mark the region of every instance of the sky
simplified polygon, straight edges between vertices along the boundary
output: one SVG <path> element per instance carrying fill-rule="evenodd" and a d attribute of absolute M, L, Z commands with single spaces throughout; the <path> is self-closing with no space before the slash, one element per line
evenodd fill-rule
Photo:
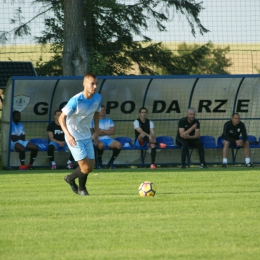
<path fill-rule="evenodd" d="M 226 43 L 237 42 L 241 43 L 252 42 L 250 43 L 260 42 L 260 0 L 204 0 L 203 5 L 204 9 L 199 16 L 201 22 L 210 32 L 201 36 L 197 29 L 196 39 L 192 35 L 188 24 L 184 16 L 177 14 L 171 22 L 166 24 L 169 32 L 159 33 L 161 34 L 152 32 L 150 35 L 154 37 L 159 37 L 165 41 L 190 42 L 206 42 L 210 40 L 216 43 Z"/>
<path fill-rule="evenodd" d="M 192 36 L 190 28 L 184 16 L 175 13 L 173 19 L 166 24 L 167 32 L 159 33 L 152 22 L 148 20 L 149 30 L 144 33 L 155 41 L 176 42 L 183 42 L 202 43 L 210 41 L 214 43 L 260 43 L 260 0 L 205 0 L 203 3 L 204 10 L 201 11 L 200 18 L 201 22 L 210 32 L 201 36 L 197 29 L 196 38 Z M 32 0 L 0 0 L 0 31 L 10 31 L 15 25 L 10 24 L 10 20 L 13 16 L 15 8 L 20 5 L 26 7 L 22 10 L 26 10 L 23 15 L 27 18 L 31 18 L 36 13 L 38 9 L 35 5 L 31 6 Z M 40 36 L 43 29 L 43 24 L 41 19 L 39 19 L 35 26 L 32 26 L 32 35 L 36 36 Z M 28 38 L 22 40 L 17 38 L 13 43 L 32 43 L 32 39 Z M 119 0 L 128 3 L 132 3 L 137 2 L 134 0 Z M 137 36 L 136 40 L 139 40 Z"/>

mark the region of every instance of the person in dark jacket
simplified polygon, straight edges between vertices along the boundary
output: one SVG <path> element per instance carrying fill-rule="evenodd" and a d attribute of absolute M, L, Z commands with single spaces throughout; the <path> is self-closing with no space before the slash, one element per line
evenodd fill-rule
<path fill-rule="evenodd" d="M 240 115 L 237 113 L 233 113 L 231 120 L 227 121 L 224 125 L 222 137 L 224 138 L 223 145 L 223 162 L 222 167 L 227 167 L 228 159 L 228 152 L 229 148 L 231 145 L 235 147 L 243 147 L 244 149 L 245 163 L 246 167 L 253 167 L 253 164 L 251 163 L 250 154 L 250 145 L 247 139 L 247 133 L 245 125 L 240 119 Z M 242 135 L 242 139 L 238 138 Z"/>
<path fill-rule="evenodd" d="M 195 118 L 195 109 L 191 108 L 189 108 L 187 112 L 187 116 L 179 120 L 178 127 L 178 129 L 176 139 L 176 144 L 181 147 L 181 168 L 186 168 L 185 162 L 186 160 L 187 155 L 189 152 L 189 146 L 196 148 L 197 148 L 200 161 L 200 163 L 199 167 L 202 168 L 207 168 L 207 165 L 205 159 L 205 152 L 202 141 L 200 139 L 200 124 L 199 120 Z"/>

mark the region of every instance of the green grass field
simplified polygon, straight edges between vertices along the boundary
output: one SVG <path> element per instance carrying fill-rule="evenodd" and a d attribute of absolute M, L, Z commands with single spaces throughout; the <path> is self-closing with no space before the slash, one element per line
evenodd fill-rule
<path fill-rule="evenodd" d="M 73 193 L 62 178 L 71 171 L 65 170 L 39 170 L 23 172 L 15 171 L 1 171 L 0 176 L 0 259 L 99 259 L 237 259 L 260 259 L 260 170 L 241 167 L 224 169 L 218 168 L 198 169 L 194 168 L 185 170 L 174 168 L 158 169 L 154 171 L 147 169 L 123 169 L 96 171 L 90 174 L 87 186 L 90 196 L 82 197 Z M 146 180 L 153 181 L 158 189 L 155 197 L 140 197 L 138 193 L 138 187 L 141 182 Z"/>

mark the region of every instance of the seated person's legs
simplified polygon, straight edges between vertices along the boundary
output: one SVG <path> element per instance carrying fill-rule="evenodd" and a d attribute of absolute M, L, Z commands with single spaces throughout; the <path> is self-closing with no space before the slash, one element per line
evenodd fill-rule
<path fill-rule="evenodd" d="M 96 147 L 98 158 L 98 168 L 102 169 L 103 168 L 102 161 L 103 150 L 106 148 L 109 148 L 113 150 L 112 156 L 108 163 L 108 167 L 111 169 L 115 168 L 114 167 L 113 163 L 116 158 L 121 151 L 122 147 L 121 143 L 111 138 L 107 138 L 105 139 L 99 140 L 99 141 Z"/>
<path fill-rule="evenodd" d="M 150 140 L 149 137 L 143 134 L 140 134 L 137 139 L 135 143 L 136 146 L 139 147 L 150 147 L 151 149 L 151 164 L 150 168 L 152 169 L 156 169 L 155 163 L 156 155 L 156 140 Z"/>
<path fill-rule="evenodd" d="M 56 145 L 58 146 L 58 144 L 53 142 L 52 142 L 48 145 L 48 149 L 47 151 L 48 157 L 52 166 L 52 169 L 56 169 L 56 163 L 54 159 L 54 152 L 56 148 L 57 150 Z"/>
<path fill-rule="evenodd" d="M 11 143 L 11 150 L 15 151 L 19 153 L 19 157 L 21 164 L 19 169 L 27 170 L 33 168 L 31 167 L 37 155 L 38 151 L 38 146 L 31 142 L 20 140 L 19 141 Z M 30 162 L 29 165 L 25 166 L 25 149 L 31 150 Z M 21 167 L 22 166 L 24 166 L 25 167 Z"/>
<path fill-rule="evenodd" d="M 18 141 L 19 142 L 13 143 L 13 148 L 11 145 L 11 150 L 13 150 L 19 153 L 19 157 L 21 165 L 22 166 L 23 166 L 25 167 L 19 167 L 19 169 L 25 169 L 23 170 L 28 169 L 25 166 L 25 147 Z M 27 144 L 26 142 L 25 146 Z"/>
<path fill-rule="evenodd" d="M 198 151 L 198 153 L 200 161 L 201 166 L 199 167 L 203 168 L 206 168 L 207 166 L 206 167 L 205 156 L 205 152 L 203 144 L 201 140 L 199 139 L 192 139 L 188 141 L 189 146 L 191 146 L 197 149 Z"/>
<path fill-rule="evenodd" d="M 98 141 L 98 142 L 96 146 L 97 157 L 98 163 L 98 168 L 102 169 L 103 168 L 102 163 L 102 157 L 105 146 L 105 145 L 102 141 Z"/>
<path fill-rule="evenodd" d="M 136 139 L 135 144 L 133 144 L 137 147 L 144 147 L 145 148 L 146 147 L 147 148 L 149 143 L 145 141 L 140 139 Z"/>
<path fill-rule="evenodd" d="M 181 147 L 181 163 L 184 168 L 185 166 L 186 158 L 188 154 L 189 150 L 188 146 L 189 148 L 189 145 L 188 140 L 181 138 L 177 138 L 176 140 L 176 144 Z"/>
<path fill-rule="evenodd" d="M 254 167 L 252 163 L 251 164 L 251 160 L 250 158 L 251 154 L 250 145 L 248 141 L 247 140 L 244 144 L 244 151 L 245 163 L 247 167 Z"/>
<path fill-rule="evenodd" d="M 31 142 L 28 142 L 27 147 L 26 145 L 26 149 L 31 150 L 30 159 L 29 166 L 28 164 L 28 169 L 32 169 L 32 166 L 36 158 L 38 153 L 38 148 L 39 150 L 38 146 Z"/>
<path fill-rule="evenodd" d="M 223 142 L 223 147 L 222 152 L 223 162 L 222 167 L 226 167 L 226 166 L 228 162 L 228 155 L 229 147 L 231 143 L 229 141 L 225 140 Z"/>
<path fill-rule="evenodd" d="M 108 164 L 108 165 L 112 170 L 114 167 L 113 163 L 114 161 L 117 157 L 121 151 L 122 147 L 122 144 L 119 142 L 115 140 L 111 140 L 113 141 L 108 145 L 110 149 L 114 150 L 113 151 L 112 156 L 109 161 Z"/>
<path fill-rule="evenodd" d="M 250 145 L 248 141 L 247 140 L 244 144 L 244 154 L 245 158 L 250 158 Z"/>

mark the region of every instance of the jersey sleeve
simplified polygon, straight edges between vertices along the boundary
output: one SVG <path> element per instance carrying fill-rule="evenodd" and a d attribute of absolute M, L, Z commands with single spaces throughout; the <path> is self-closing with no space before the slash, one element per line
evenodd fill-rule
<path fill-rule="evenodd" d="M 62 111 L 65 115 L 69 117 L 75 110 L 77 106 L 77 102 L 75 97 L 72 97 L 65 106 L 66 107 L 63 107 Z"/>
<path fill-rule="evenodd" d="M 150 129 L 154 129 L 154 124 L 150 119 Z"/>
<path fill-rule="evenodd" d="M 133 122 L 134 128 L 135 130 L 136 128 L 140 127 L 138 120 L 136 120 Z"/>

